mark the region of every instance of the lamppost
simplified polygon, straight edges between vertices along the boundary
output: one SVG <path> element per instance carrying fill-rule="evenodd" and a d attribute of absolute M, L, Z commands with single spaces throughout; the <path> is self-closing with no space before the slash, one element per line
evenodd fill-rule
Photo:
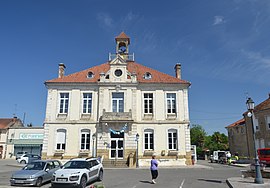
<path fill-rule="evenodd" d="M 247 116 L 251 118 L 251 123 L 252 127 L 254 144 L 255 160 L 255 177 L 254 182 L 258 184 L 262 184 L 264 183 L 263 180 L 261 173 L 261 171 L 258 157 L 255 141 L 255 131 L 253 123 L 253 112 L 255 105 L 254 106 L 254 101 L 249 97 L 246 102 L 247 108 L 249 112 L 248 112 Z"/>
<path fill-rule="evenodd" d="M 96 157 L 95 150 L 95 139 L 96 135 L 95 132 L 92 136 L 93 146 L 92 156 L 95 157 Z"/>
<path fill-rule="evenodd" d="M 139 139 L 139 135 L 137 132 L 136 137 L 136 139 L 135 140 L 137 145 L 136 146 L 136 168 L 140 167 L 139 166 L 138 161 L 138 143 Z"/>

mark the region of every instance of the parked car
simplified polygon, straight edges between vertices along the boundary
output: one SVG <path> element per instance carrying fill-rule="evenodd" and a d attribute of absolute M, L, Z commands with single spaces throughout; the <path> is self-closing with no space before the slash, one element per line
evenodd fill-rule
<path fill-rule="evenodd" d="M 28 154 L 24 154 L 17 159 L 17 162 L 21 164 L 26 164 L 31 162 L 35 160 L 39 160 L 42 158 L 38 155 L 34 154 L 30 154 L 26 153 Z"/>
<path fill-rule="evenodd" d="M 20 151 L 16 153 L 16 160 L 21 156 L 24 154 L 27 154 L 29 152 L 25 151 Z"/>
<path fill-rule="evenodd" d="M 20 170 L 13 173 L 10 179 L 10 183 L 12 186 L 15 185 L 28 185 L 41 186 L 42 184 L 51 180 L 53 173 L 61 167 L 61 163 L 57 160 L 37 160 L 28 164 L 23 168 Z"/>
<path fill-rule="evenodd" d="M 63 187 L 72 186 L 78 186 L 82 188 L 85 188 L 87 184 L 88 183 L 92 181 L 98 179 L 96 180 L 102 181 L 103 177 L 103 166 L 97 158 L 77 158 L 71 160 L 64 164 L 64 166 L 60 169 L 56 171 L 53 175 L 51 183 L 52 187 L 56 187 L 59 186 Z"/>

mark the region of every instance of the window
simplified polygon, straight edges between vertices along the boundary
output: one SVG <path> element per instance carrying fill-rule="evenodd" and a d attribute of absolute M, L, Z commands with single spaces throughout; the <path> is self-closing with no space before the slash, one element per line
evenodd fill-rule
<path fill-rule="evenodd" d="M 168 130 L 168 146 L 169 150 L 177 150 L 177 130 L 173 129 L 169 129 L 171 130 Z"/>
<path fill-rule="evenodd" d="M 151 73 L 147 72 L 144 74 L 144 79 L 148 80 L 152 78 L 152 77 Z"/>
<path fill-rule="evenodd" d="M 59 112 L 60 114 L 64 114 L 68 113 L 69 97 L 69 93 L 60 93 L 60 107 Z"/>
<path fill-rule="evenodd" d="M 56 145 L 56 149 L 59 150 L 65 150 L 66 146 L 66 130 L 62 129 L 58 129 L 60 130 L 57 130 Z"/>
<path fill-rule="evenodd" d="M 176 94 L 174 93 L 167 93 L 167 113 L 170 114 L 175 114 L 176 112 Z"/>
<path fill-rule="evenodd" d="M 94 77 L 94 73 L 90 71 L 91 72 L 88 72 L 87 78 L 93 78 Z"/>
<path fill-rule="evenodd" d="M 92 112 L 92 93 L 83 93 L 83 112 L 84 114 L 88 114 Z"/>
<path fill-rule="evenodd" d="M 255 118 L 254 121 L 254 126 L 256 131 L 259 131 L 259 124 L 258 119 Z"/>
<path fill-rule="evenodd" d="M 147 150 L 154 150 L 154 143 L 153 130 L 149 129 L 146 129 L 144 132 L 144 149 Z"/>
<path fill-rule="evenodd" d="M 84 130 L 81 130 L 81 150 L 89 150 L 90 148 L 90 130 L 86 129 L 82 129 Z"/>
<path fill-rule="evenodd" d="M 144 113 L 147 114 L 152 114 L 153 112 L 153 94 L 151 93 L 145 93 L 144 96 Z"/>
<path fill-rule="evenodd" d="M 112 111 L 115 112 L 124 112 L 124 93 L 112 93 Z"/>
<path fill-rule="evenodd" d="M 269 130 L 270 128 L 270 116 L 266 116 L 266 126 Z"/>

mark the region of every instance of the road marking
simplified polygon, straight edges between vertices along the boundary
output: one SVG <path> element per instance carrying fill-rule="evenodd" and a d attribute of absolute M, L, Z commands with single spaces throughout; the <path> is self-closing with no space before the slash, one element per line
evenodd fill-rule
<path fill-rule="evenodd" d="M 181 183 L 179 188 L 182 188 L 185 181 L 185 179 L 183 179 L 183 181 Z"/>

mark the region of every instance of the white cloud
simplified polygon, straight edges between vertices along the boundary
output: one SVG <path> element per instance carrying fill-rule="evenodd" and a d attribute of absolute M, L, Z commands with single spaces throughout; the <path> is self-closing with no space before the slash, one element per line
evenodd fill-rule
<path fill-rule="evenodd" d="M 103 26 L 108 27 L 112 27 L 113 25 L 113 20 L 108 14 L 104 13 L 99 13 L 97 16 L 97 18 Z"/>
<path fill-rule="evenodd" d="M 224 24 L 225 22 L 224 17 L 222 16 L 215 16 L 214 19 L 213 25 L 215 25 Z"/>
<path fill-rule="evenodd" d="M 268 57 L 263 57 L 263 55 L 261 53 L 257 52 L 252 52 L 250 51 L 248 52 L 244 50 L 242 50 L 243 55 L 245 55 L 247 59 L 249 59 L 251 63 L 254 67 L 254 68 L 259 69 L 270 69 L 270 58 Z"/>

